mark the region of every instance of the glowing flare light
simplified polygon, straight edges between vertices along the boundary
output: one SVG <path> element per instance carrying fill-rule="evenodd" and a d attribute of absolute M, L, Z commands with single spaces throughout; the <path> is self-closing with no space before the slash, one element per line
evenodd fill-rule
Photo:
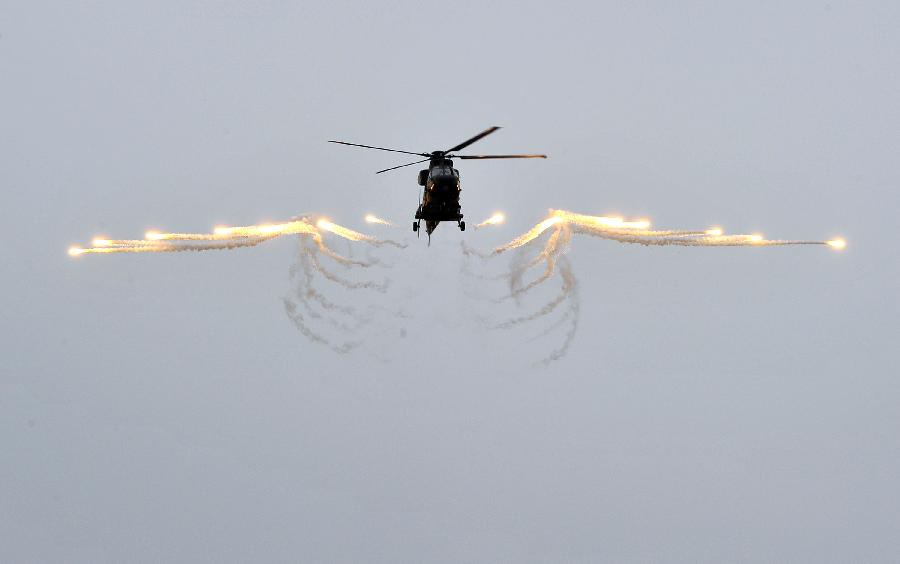
<path fill-rule="evenodd" d="M 506 244 L 493 250 L 494 254 L 498 254 L 523 246 L 541 235 L 546 230 L 564 221 L 560 216 L 554 214 L 539 223 L 522 235 Z"/>
<path fill-rule="evenodd" d="M 505 215 L 501 212 L 497 212 L 485 220 L 475 226 L 476 229 L 488 226 L 493 225 L 501 224 L 505 222 Z"/>
<path fill-rule="evenodd" d="M 506 244 L 494 249 L 495 255 L 527 244 L 539 236 L 550 227 L 570 228 L 576 233 L 590 235 L 626 243 L 660 246 L 670 245 L 681 246 L 705 246 L 712 247 L 737 246 L 827 245 L 839 249 L 845 248 L 846 242 L 842 239 L 826 241 L 768 240 L 761 233 L 726 235 L 721 227 L 714 227 L 704 230 L 650 230 L 651 221 L 644 219 L 628 221 L 620 217 L 592 216 L 561 210 L 551 210 L 550 216 L 522 235 Z"/>
<path fill-rule="evenodd" d="M 344 238 L 353 241 L 373 241 L 371 237 L 333 223 L 326 219 L 322 218 L 317 221 L 316 226 L 320 229 L 327 231 Z"/>
<path fill-rule="evenodd" d="M 395 226 L 392 222 L 379 217 L 372 214 L 367 214 L 364 219 L 367 223 L 371 224 L 375 224 L 389 226 Z"/>
<path fill-rule="evenodd" d="M 324 219 L 320 220 L 316 226 L 303 219 L 286 222 L 235 227 L 219 226 L 215 227 L 212 233 L 168 233 L 155 230 L 146 231 L 144 239 L 112 239 L 97 236 L 93 239 L 91 247 L 72 246 L 68 251 L 69 256 L 79 256 L 83 254 L 135 253 L 196 251 L 230 249 L 254 246 L 282 235 L 307 234 L 321 240 L 321 230 L 328 231 L 351 241 L 360 241 L 377 245 L 388 243 L 400 246 L 399 244 L 374 238 L 338 225 Z"/>

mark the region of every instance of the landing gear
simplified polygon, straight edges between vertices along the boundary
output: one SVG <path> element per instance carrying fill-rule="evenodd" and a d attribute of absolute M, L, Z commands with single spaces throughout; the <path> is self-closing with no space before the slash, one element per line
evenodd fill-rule
<path fill-rule="evenodd" d="M 414 232 L 418 232 L 419 228 L 419 223 L 418 221 L 414 221 L 413 223 L 413 227 L 412 228 Z"/>
<path fill-rule="evenodd" d="M 460 221 L 459 223 L 459 227 L 461 231 L 465 231 L 466 226 L 465 221 Z"/>

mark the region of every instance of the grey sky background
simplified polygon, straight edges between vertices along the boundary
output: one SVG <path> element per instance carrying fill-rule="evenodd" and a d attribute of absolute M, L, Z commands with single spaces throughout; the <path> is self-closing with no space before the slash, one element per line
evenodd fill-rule
<path fill-rule="evenodd" d="M 4 228 L 0 358 L 0 560 L 7 562 L 217 561 L 402 562 L 896 562 L 900 556 L 900 385 L 897 368 L 900 111 L 900 11 L 896 2 L 462 3 L 105 3 L 0 1 L 0 215 Z M 369 211 L 408 225 L 416 203 L 415 167 L 375 177 L 373 171 L 407 161 L 384 153 L 325 144 L 334 138 L 417 151 L 447 147 L 495 123 L 505 128 L 476 146 L 479 152 L 544 151 L 548 161 L 462 162 L 463 210 L 471 223 L 503 209 L 510 222 L 499 230 L 462 233 L 444 224 L 429 249 L 415 239 L 389 275 L 414 292 L 386 297 L 414 308 L 414 320 L 380 320 L 392 328 L 378 343 L 393 360 L 335 354 L 301 337 L 281 307 L 295 244 L 290 238 L 235 252 L 68 258 L 66 248 L 98 234 L 139 238 L 147 227 L 201 232 L 218 223 L 249 224 L 315 210 L 357 229 Z M 845 253 L 818 247 L 751 249 L 646 248 L 577 238 L 569 255 L 580 284 L 581 324 L 569 355 L 544 370 L 529 369 L 522 358 L 553 347 L 560 337 L 492 336 L 465 320 L 490 310 L 461 291 L 459 241 L 484 249 L 509 239 L 544 217 L 548 208 L 649 217 L 661 226 L 760 231 L 773 238 L 848 238 Z"/>

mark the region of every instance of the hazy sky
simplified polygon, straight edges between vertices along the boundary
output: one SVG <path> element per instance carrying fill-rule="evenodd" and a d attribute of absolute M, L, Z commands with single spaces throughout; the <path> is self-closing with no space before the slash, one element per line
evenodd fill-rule
<path fill-rule="evenodd" d="M 897 218 L 900 213 L 900 9 L 896 2 L 461 3 L 231 2 L 0 2 L 0 219 L 4 228 L 0 362 L 0 562 L 849 562 L 896 562 L 900 557 L 900 404 Z M 411 318 L 380 317 L 379 362 L 366 353 L 339 355 L 301 336 L 282 308 L 296 243 L 289 238 L 231 252 L 69 257 L 65 248 L 98 234 L 139 238 L 146 228 L 203 231 L 218 223 L 247 224 L 313 211 L 360 230 L 367 211 L 398 221 L 412 246 L 391 256 L 395 292 L 354 298 L 407 308 Z M 544 327 L 500 336 L 478 327 L 478 317 L 497 317 L 490 304 L 473 298 L 481 283 L 461 276 L 460 240 L 482 249 L 507 240 L 545 216 L 547 208 L 651 217 L 657 225 L 759 231 L 776 238 L 848 238 L 843 254 L 821 247 L 746 249 L 648 248 L 577 238 L 568 254 L 580 285 L 579 329 L 568 355 L 544 369 L 529 369 L 527 360 L 559 344 L 559 333 L 528 341 Z M 547 161 L 461 162 L 463 211 L 472 222 L 504 209 L 510 222 L 499 230 L 462 233 L 442 224 L 430 249 L 406 231 L 417 201 L 416 167 L 376 176 L 373 171 L 405 162 L 404 156 L 326 144 L 332 138 L 418 151 L 446 148 L 495 123 L 505 128 L 472 148 L 480 152 L 547 152 Z"/>

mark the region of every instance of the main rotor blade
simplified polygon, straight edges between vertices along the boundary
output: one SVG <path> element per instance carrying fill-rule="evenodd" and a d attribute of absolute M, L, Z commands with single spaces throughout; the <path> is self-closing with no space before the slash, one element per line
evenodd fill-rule
<path fill-rule="evenodd" d="M 447 158 L 470 159 L 502 159 L 525 158 L 547 158 L 547 156 L 542 154 L 517 154 L 513 155 L 470 155 L 466 156 L 462 155 L 448 155 Z"/>
<path fill-rule="evenodd" d="M 418 161 L 397 166 L 386 169 L 381 170 L 376 172 L 376 174 L 378 174 L 392 170 L 404 167 L 422 163 L 430 160 L 430 157 L 425 159 Z"/>
<path fill-rule="evenodd" d="M 501 128 L 498 126 L 492 126 L 484 131 L 469 139 L 457 145 L 452 148 L 444 152 L 448 153 L 460 150 L 478 141 L 488 135 L 496 131 Z"/>
<path fill-rule="evenodd" d="M 328 142 L 338 144 L 367 148 L 407 154 L 421 156 L 425 156 L 430 157 L 430 155 L 426 153 L 412 152 L 400 150 L 378 147 L 365 145 L 333 140 L 329 140 Z"/>

